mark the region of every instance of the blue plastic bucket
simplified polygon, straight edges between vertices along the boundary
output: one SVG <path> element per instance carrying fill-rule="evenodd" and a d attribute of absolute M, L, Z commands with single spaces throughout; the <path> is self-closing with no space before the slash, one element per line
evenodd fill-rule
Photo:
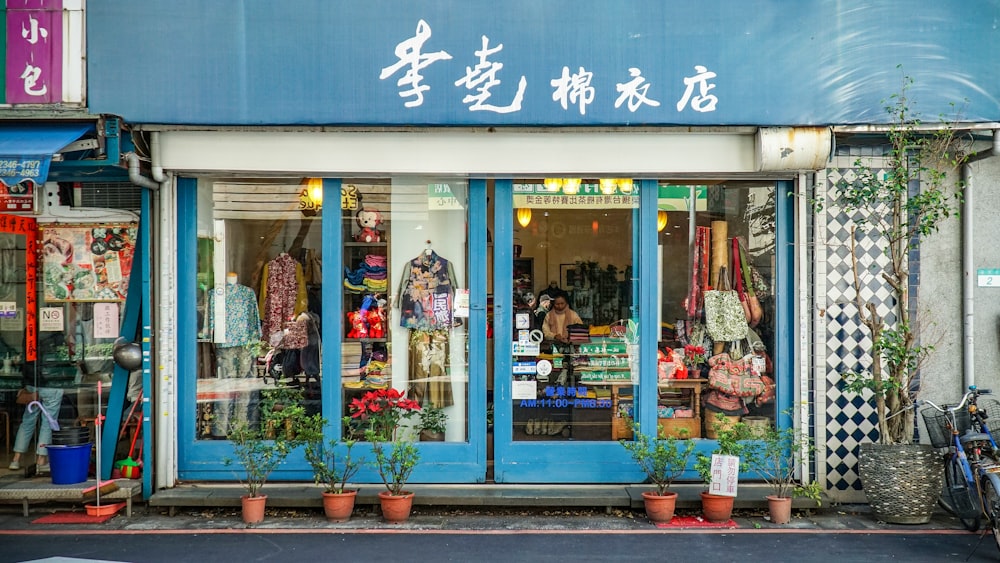
<path fill-rule="evenodd" d="M 64 485 L 81 483 L 87 480 L 90 464 L 92 443 L 88 443 L 79 445 L 51 445 L 46 447 L 50 460 L 50 466 L 52 483 Z"/>

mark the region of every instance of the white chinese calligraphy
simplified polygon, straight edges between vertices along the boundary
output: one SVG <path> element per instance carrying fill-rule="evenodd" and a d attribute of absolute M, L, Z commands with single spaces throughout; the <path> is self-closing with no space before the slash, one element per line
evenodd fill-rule
<path fill-rule="evenodd" d="M 527 83 L 525 76 L 521 75 L 517 91 L 511 104 L 503 107 L 485 103 L 491 96 L 490 89 L 502 82 L 495 76 L 504 67 L 502 63 L 489 61 L 488 57 L 502 50 L 503 44 L 498 45 L 490 50 L 489 45 L 489 39 L 485 34 L 482 38 L 482 49 L 474 51 L 480 62 L 474 67 L 466 67 L 466 75 L 455 83 L 455 87 L 465 85 L 468 90 L 476 90 L 477 94 L 468 94 L 462 99 L 463 103 L 470 104 L 469 111 L 493 111 L 499 113 L 508 113 L 520 110 Z"/>
<path fill-rule="evenodd" d="M 48 29 L 39 26 L 38 20 L 29 14 L 29 28 L 25 28 L 22 23 L 22 37 L 26 39 L 28 43 L 33 45 L 37 43 L 40 37 L 43 39 L 47 39 L 48 35 Z"/>
<path fill-rule="evenodd" d="M 580 67 L 579 72 L 570 75 L 568 67 L 563 66 L 561 77 L 550 81 L 551 86 L 555 89 L 552 95 L 553 100 L 559 102 L 565 111 L 570 103 L 579 106 L 580 115 L 585 115 L 587 106 L 595 99 L 595 88 L 590 85 L 594 74 Z"/>
<path fill-rule="evenodd" d="M 709 80 L 717 77 L 716 73 L 709 71 L 706 66 L 696 65 L 694 68 L 698 74 L 692 77 L 685 77 L 684 80 L 686 87 L 683 97 L 678 101 L 676 106 L 678 112 L 682 111 L 690 99 L 692 109 L 699 112 L 707 112 L 714 111 L 718 101 L 717 97 L 708 93 L 711 89 L 715 88 L 715 84 L 709 84 Z M 699 95 L 692 96 L 696 84 L 698 87 Z"/>
<path fill-rule="evenodd" d="M 381 69 L 380 79 L 384 80 L 405 66 L 410 67 L 397 82 L 397 86 L 406 86 L 410 89 L 400 91 L 399 96 L 405 98 L 412 98 L 404 103 L 404 107 L 416 107 L 422 105 L 424 92 L 430 89 L 428 85 L 421 84 L 423 77 L 420 71 L 437 61 L 453 59 L 451 55 L 444 51 L 424 54 L 420 52 L 426 42 L 431 36 L 431 28 L 422 18 L 417 24 L 415 36 L 400 43 L 396 47 L 394 52 L 398 59 L 397 63 Z"/>
<path fill-rule="evenodd" d="M 658 107 L 661 103 L 647 97 L 647 94 L 650 84 L 645 82 L 645 78 L 641 76 L 641 70 L 637 68 L 633 67 L 628 70 L 632 80 L 626 83 L 620 83 L 616 84 L 616 90 L 621 93 L 614 105 L 617 110 L 627 99 L 627 107 L 629 111 L 634 112 L 643 104 L 647 104 L 653 107 Z"/>
<path fill-rule="evenodd" d="M 23 81 L 24 88 L 24 92 L 29 95 L 36 96 L 44 96 L 47 92 L 47 86 L 43 85 L 39 89 L 37 86 L 42 70 L 41 68 L 33 66 L 29 63 L 28 63 L 20 77 Z"/>

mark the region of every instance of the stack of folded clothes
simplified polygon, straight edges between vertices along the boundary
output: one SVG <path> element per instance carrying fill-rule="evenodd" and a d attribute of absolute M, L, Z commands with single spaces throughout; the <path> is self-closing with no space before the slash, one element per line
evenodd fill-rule
<path fill-rule="evenodd" d="M 583 343 L 590 342 L 590 335 L 589 326 L 581 324 L 572 324 L 567 327 L 570 342 L 577 343 Z"/>
<path fill-rule="evenodd" d="M 388 288 L 386 256 L 366 255 L 364 259 L 354 271 L 345 268 L 345 274 L 344 285 L 347 290 L 356 293 L 386 293 Z"/>

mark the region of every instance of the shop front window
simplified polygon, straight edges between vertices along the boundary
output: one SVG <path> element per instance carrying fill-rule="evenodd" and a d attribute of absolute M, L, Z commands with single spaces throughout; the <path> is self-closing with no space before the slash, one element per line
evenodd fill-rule
<path fill-rule="evenodd" d="M 235 428 L 244 424 L 272 435 L 284 431 L 281 413 L 287 413 L 287 419 L 321 412 L 320 320 L 322 255 L 321 180 L 296 178 L 277 180 L 200 180 L 198 192 L 197 322 L 198 354 L 196 439 L 224 439 Z"/>
<path fill-rule="evenodd" d="M 566 179 L 515 179 L 513 186 L 514 211 L 512 359 L 513 440 L 518 441 L 608 441 L 628 438 L 638 378 L 637 321 L 637 281 L 633 265 L 634 227 L 637 221 L 638 195 L 631 180 Z"/>
<path fill-rule="evenodd" d="M 657 225 L 661 335 L 658 353 L 658 387 L 657 416 L 666 433 L 677 436 L 714 438 L 718 414 L 753 425 L 774 425 L 776 377 L 771 359 L 775 343 L 775 303 L 772 292 L 775 269 L 775 187 L 773 183 L 732 182 L 712 185 L 659 185 Z M 737 315 L 718 323 L 720 308 L 717 292 L 721 290 L 735 291 Z M 729 387 L 710 376 L 712 368 L 732 373 Z"/>
<path fill-rule="evenodd" d="M 344 416 L 352 418 L 344 434 L 364 440 L 364 430 L 374 430 L 385 437 L 458 442 L 468 441 L 468 337 L 469 303 L 467 249 L 468 183 L 451 179 L 417 178 L 343 179 L 340 216 L 343 252 L 341 367 Z M 392 428 L 372 428 L 381 417 L 368 408 L 397 400 L 393 397 L 403 397 L 419 406 Z"/>

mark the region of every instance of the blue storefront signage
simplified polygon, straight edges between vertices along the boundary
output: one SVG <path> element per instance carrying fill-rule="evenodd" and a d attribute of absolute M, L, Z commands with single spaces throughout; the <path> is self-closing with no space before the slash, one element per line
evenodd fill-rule
<path fill-rule="evenodd" d="M 90 110 L 121 115 L 133 122 L 205 124 L 406 125 L 816 125 L 887 122 L 883 101 L 900 89 L 904 75 L 915 79 L 910 95 L 921 115 L 975 121 L 1000 121 L 1000 89 L 992 63 L 1000 53 L 992 23 L 1000 9 L 997 1 L 930 0 L 873 2 L 862 0 L 786 2 L 717 0 L 689 3 L 636 0 L 624 3 L 601 0 L 511 0 L 501 3 L 468 0 L 427 3 L 387 0 L 348 3 L 323 0 L 260 3 L 226 0 L 206 3 L 195 0 L 108 0 L 88 6 L 88 82 Z M 154 23 L 161 32 L 149 35 L 143 25 L 121 26 L 121 21 Z M 129 80 L 120 80 L 120 69 L 129 68 Z"/>

